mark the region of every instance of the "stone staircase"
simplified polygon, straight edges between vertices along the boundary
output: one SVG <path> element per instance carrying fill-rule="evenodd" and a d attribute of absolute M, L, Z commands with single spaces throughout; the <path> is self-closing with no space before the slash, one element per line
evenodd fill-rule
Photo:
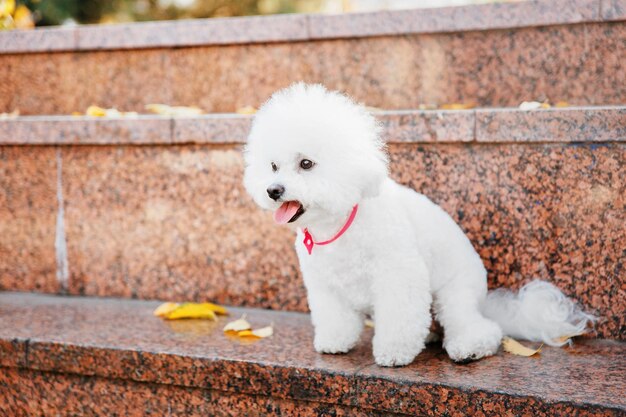
<path fill-rule="evenodd" d="M 0 113 L 19 108 L 24 117 L 0 120 L 0 290 L 0 407 L 1 415 L 381 415 L 625 415 L 626 372 L 626 232 L 626 3 L 619 0 L 558 0 L 335 16 L 290 16 L 149 23 L 0 33 Z M 355 352 L 342 356 L 316 355 L 291 233 L 273 225 L 269 214 L 260 212 L 242 188 L 242 148 L 252 117 L 232 113 L 244 105 L 258 106 L 273 91 L 299 79 L 346 91 L 373 108 L 385 128 L 393 178 L 431 197 L 453 216 L 468 234 L 489 269 L 489 286 L 517 288 L 534 276 L 549 280 L 598 316 L 596 340 L 584 339 L 565 349 L 546 348 L 539 357 L 525 358 L 504 354 L 464 366 L 452 364 L 438 346 L 431 347 L 407 368 L 385 369 L 374 366 L 367 332 Z M 275 324 L 275 336 L 242 346 L 221 334 L 222 322 L 163 322 L 150 315 L 158 300 L 208 300 L 234 306 L 234 316 L 245 312 L 252 321 Z M 68 116 L 93 104 L 137 112 L 152 102 L 200 106 L 213 114 L 191 117 L 138 116 L 131 118 L 96 118 Z M 567 101 L 568 107 L 523 112 L 516 105 L 525 100 Z M 479 108 L 467 110 L 419 110 L 421 104 L 474 103 Z"/>

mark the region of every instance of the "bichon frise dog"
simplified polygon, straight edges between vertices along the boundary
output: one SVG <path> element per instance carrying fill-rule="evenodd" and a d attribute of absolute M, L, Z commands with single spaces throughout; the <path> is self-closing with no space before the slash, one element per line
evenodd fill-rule
<path fill-rule="evenodd" d="M 461 229 L 447 213 L 424 196 L 393 181 L 388 175 L 388 160 L 377 121 L 366 109 L 342 94 L 327 91 L 323 86 L 298 83 L 274 94 L 256 114 L 245 151 L 245 187 L 260 207 L 274 211 L 274 221 L 297 229 L 296 248 L 306 288 L 315 332 L 314 345 L 318 353 L 346 353 L 358 342 L 367 314 L 376 322 L 372 348 L 376 363 L 382 366 L 399 366 L 411 363 L 428 341 L 431 322 L 431 307 L 444 330 L 443 347 L 454 361 L 463 362 L 493 355 L 498 350 L 503 334 L 558 345 L 557 337 L 582 333 L 591 319 L 551 284 L 539 281 L 531 282 L 517 294 L 501 290 L 488 293 L 485 268 L 479 256 Z"/>

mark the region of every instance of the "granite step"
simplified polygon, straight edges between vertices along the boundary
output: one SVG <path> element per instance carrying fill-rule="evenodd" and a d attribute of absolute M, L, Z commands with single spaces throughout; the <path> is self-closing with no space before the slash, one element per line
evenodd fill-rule
<path fill-rule="evenodd" d="M 389 415 L 393 414 L 501 416 L 505 415 L 616 416 L 626 414 L 626 379 L 626 346 L 624 342 L 601 340 L 577 340 L 572 347 L 543 349 L 540 355 L 529 358 L 499 352 L 496 356 L 466 365 L 453 364 L 439 345 L 432 345 L 409 366 L 401 368 L 380 368 L 373 363 L 370 346 L 372 330 L 368 328 L 354 351 L 345 355 L 320 355 L 312 349 L 312 328 L 307 314 L 231 307 L 231 318 L 225 317 L 216 322 L 198 320 L 164 321 L 151 315 L 158 302 L 118 299 L 54 296 L 6 292 L 0 295 L 0 414 L 5 415 L 165 415 Z M 275 335 L 251 344 L 226 337 L 221 329 L 226 322 L 243 314 L 256 326 L 274 325 Z"/>
<path fill-rule="evenodd" d="M 145 117 L 117 119 L 36 116 L 0 121 L 0 254 L 0 289 L 151 299 L 196 300 L 208 298 L 224 304 L 306 312 L 306 297 L 293 247 L 293 233 L 274 225 L 270 214 L 260 211 L 242 188 L 242 150 L 251 117 L 223 114 L 189 118 Z M 536 276 L 551 281 L 601 319 L 597 327 L 599 337 L 626 339 L 626 301 L 624 293 L 626 162 L 626 106 L 608 106 L 525 111 L 517 109 L 486 109 L 459 111 L 391 111 L 375 113 L 385 127 L 394 179 L 425 194 L 448 211 L 467 233 L 489 270 L 489 286 L 518 288 Z"/>
<path fill-rule="evenodd" d="M 209 112 L 231 112 L 246 105 L 259 106 L 272 92 L 295 81 L 320 82 L 332 89 L 343 90 L 370 106 L 386 109 L 411 109 L 423 104 L 474 103 L 480 106 L 516 106 L 530 100 L 566 101 L 573 105 L 624 104 L 626 97 L 626 23 L 626 7 L 623 0 L 537 0 L 445 8 L 389 11 L 340 15 L 291 15 L 76 27 L 0 32 L 0 113 L 18 109 L 24 114 L 68 114 L 86 109 L 90 104 L 141 112 L 148 103 L 197 105 Z"/>

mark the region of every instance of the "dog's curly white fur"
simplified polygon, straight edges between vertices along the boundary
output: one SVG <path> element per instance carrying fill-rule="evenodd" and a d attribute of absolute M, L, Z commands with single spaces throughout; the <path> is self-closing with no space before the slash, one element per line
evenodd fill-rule
<path fill-rule="evenodd" d="M 378 123 L 368 111 L 342 94 L 327 91 L 323 86 L 298 83 L 274 94 L 256 115 L 245 151 L 245 187 L 260 207 L 282 213 L 281 223 L 286 222 L 286 202 L 296 202 L 300 210 L 289 224 L 297 230 L 296 247 L 307 292 L 315 332 L 314 347 L 322 353 L 346 353 L 359 341 L 365 315 L 373 315 L 375 323 L 373 350 L 376 363 L 383 366 L 399 366 L 411 363 L 424 347 L 429 335 L 431 305 L 444 331 L 443 346 L 454 361 L 465 361 L 496 354 L 504 331 L 511 336 L 557 344 L 556 337 L 582 332 L 591 318 L 551 284 L 536 281 L 526 286 L 518 296 L 508 292 L 487 293 L 486 271 L 480 258 L 463 232 L 450 216 L 426 197 L 388 178 L 388 162 Z M 359 205 L 355 220 L 346 233 L 328 246 L 315 246 L 310 255 L 304 246 L 302 229 L 307 228 L 317 241 L 329 239 L 344 225 L 355 203 Z M 271 187 L 279 187 L 274 196 L 269 195 Z"/>

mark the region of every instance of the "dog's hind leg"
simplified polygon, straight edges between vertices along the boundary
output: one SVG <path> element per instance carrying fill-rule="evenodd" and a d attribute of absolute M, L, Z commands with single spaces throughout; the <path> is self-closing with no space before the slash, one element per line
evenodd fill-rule
<path fill-rule="evenodd" d="M 463 363 L 496 354 L 502 338 L 502 331 L 498 324 L 484 317 L 479 310 L 480 305 L 486 294 L 486 284 L 475 285 L 479 280 L 472 281 L 466 277 L 458 279 L 436 292 L 434 301 L 435 311 L 437 319 L 444 329 L 444 337 L 443 346 L 452 360 Z M 480 280 L 486 281 L 483 275 Z"/>

